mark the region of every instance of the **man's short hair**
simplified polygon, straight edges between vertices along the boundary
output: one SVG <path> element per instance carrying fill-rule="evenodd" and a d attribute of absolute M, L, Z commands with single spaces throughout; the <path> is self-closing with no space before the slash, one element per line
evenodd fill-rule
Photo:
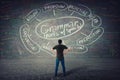
<path fill-rule="evenodd" d="M 59 38 L 58 43 L 61 44 L 62 42 L 61 38 L 60 40 Z"/>

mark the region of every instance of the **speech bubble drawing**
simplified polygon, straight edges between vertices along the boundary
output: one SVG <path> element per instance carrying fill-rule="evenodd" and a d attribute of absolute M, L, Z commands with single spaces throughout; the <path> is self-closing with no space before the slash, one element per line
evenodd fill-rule
<path fill-rule="evenodd" d="M 96 27 L 98 28 L 94 28 L 88 36 L 80 40 L 78 40 L 78 44 L 85 45 L 89 45 L 93 43 L 99 39 L 103 34 L 104 33 L 104 29 L 101 27 Z"/>
<path fill-rule="evenodd" d="M 59 10 L 65 10 L 66 9 L 68 5 L 64 2 L 52 2 L 44 5 L 44 9 L 45 11 L 50 10 L 56 10 L 54 9 Z M 56 3 L 57 3 L 57 4 L 56 5 Z"/>
<path fill-rule="evenodd" d="M 45 39 L 57 39 L 66 37 L 71 36 L 71 35 L 77 33 L 81 28 L 82 30 L 83 25 L 84 27 L 84 23 L 83 19 L 77 17 L 65 16 L 67 17 L 62 17 L 54 19 L 50 19 L 43 21 L 36 26 L 35 31 L 38 36 Z"/>
<path fill-rule="evenodd" d="M 20 38 L 22 42 L 25 47 L 30 53 L 34 53 L 35 54 L 40 52 L 40 46 L 32 40 L 29 36 L 29 31 L 30 29 L 28 25 L 27 24 L 22 26 L 21 26 L 19 31 L 20 33 Z"/>

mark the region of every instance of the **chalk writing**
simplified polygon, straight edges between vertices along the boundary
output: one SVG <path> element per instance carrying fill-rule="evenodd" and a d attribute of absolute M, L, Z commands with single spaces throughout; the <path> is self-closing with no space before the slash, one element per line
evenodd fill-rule
<path fill-rule="evenodd" d="M 44 21 L 39 24 L 37 25 L 39 26 L 37 26 L 35 31 L 37 35 L 43 38 L 50 39 L 54 39 L 66 37 L 71 35 L 77 32 L 81 29 L 82 29 L 83 25 L 84 27 L 84 23 L 83 19 L 76 17 L 72 17 L 68 16 L 66 17 L 62 17 L 55 19 L 49 19 Z M 57 23 L 54 23 L 55 22 Z"/>
<path fill-rule="evenodd" d="M 104 29 L 100 26 L 102 25 L 102 21 L 100 17 L 97 15 L 93 14 L 91 10 L 88 7 L 81 4 L 79 5 L 74 5 L 68 4 L 64 2 L 54 2 L 46 4 L 44 6 L 39 9 L 33 9 L 33 10 L 29 12 L 27 16 L 25 16 L 26 22 L 26 23 L 21 26 L 20 29 L 20 37 L 23 44 L 26 49 L 27 50 L 31 53 L 33 54 L 40 53 L 40 50 L 45 52 L 53 56 L 55 54 L 52 54 L 51 49 L 53 46 L 57 44 L 57 40 L 60 39 L 64 40 L 63 41 L 63 44 L 65 44 L 72 48 L 71 52 L 74 53 L 80 54 L 82 53 L 86 53 L 88 50 L 89 45 L 93 44 L 96 41 L 103 35 L 104 31 Z"/>
<path fill-rule="evenodd" d="M 99 36 L 100 38 L 103 34 L 104 30 L 102 27 L 98 27 L 98 28 L 93 29 L 89 35 L 81 40 L 79 40 L 79 44 L 85 45 L 88 44 L 86 45 L 91 44 L 94 42 L 98 39 L 99 39 Z"/>
<path fill-rule="evenodd" d="M 52 3 L 45 4 L 44 9 L 47 10 L 51 10 L 56 9 L 63 10 L 67 8 L 67 4 L 63 2 L 57 2 L 57 5 L 56 2 L 52 2 Z"/>
<path fill-rule="evenodd" d="M 25 47 L 29 52 L 34 53 L 34 54 L 39 52 L 40 50 L 39 49 L 39 45 L 38 45 L 30 39 L 29 34 L 30 27 L 29 29 L 28 25 L 23 25 L 20 29 L 20 37 Z"/>
<path fill-rule="evenodd" d="M 25 18 L 28 22 L 29 21 L 33 19 L 38 13 L 39 12 L 36 8 L 35 10 L 33 10 L 30 12 L 29 13 Z"/>

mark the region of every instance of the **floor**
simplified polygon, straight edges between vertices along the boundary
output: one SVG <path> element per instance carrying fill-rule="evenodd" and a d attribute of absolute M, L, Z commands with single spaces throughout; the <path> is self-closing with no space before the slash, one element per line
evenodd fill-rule
<path fill-rule="evenodd" d="M 36 56 L 34 57 L 27 57 L 16 59 L 0 59 L 0 80 L 120 80 L 120 59 L 110 58 L 91 57 L 77 57 L 79 56 L 69 57 L 65 56 L 65 60 L 66 68 L 67 73 L 65 77 L 64 77 L 62 73 L 62 69 L 61 64 L 59 66 L 58 77 L 54 77 L 55 59 L 54 57 L 48 57 Z"/>

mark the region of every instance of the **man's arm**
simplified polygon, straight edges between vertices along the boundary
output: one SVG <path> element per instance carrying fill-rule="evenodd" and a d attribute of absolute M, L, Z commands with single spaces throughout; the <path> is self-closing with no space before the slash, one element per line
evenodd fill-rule
<path fill-rule="evenodd" d="M 58 46 L 54 46 L 51 50 L 54 56 L 56 57 L 57 53 L 56 48 Z"/>
<path fill-rule="evenodd" d="M 55 56 L 56 58 L 57 52 L 56 50 L 52 48 L 51 50 L 53 54 L 54 58 Z"/>
<path fill-rule="evenodd" d="M 69 47 L 70 48 L 64 49 L 64 52 L 62 53 L 66 54 L 71 50 L 73 49 Z"/>

